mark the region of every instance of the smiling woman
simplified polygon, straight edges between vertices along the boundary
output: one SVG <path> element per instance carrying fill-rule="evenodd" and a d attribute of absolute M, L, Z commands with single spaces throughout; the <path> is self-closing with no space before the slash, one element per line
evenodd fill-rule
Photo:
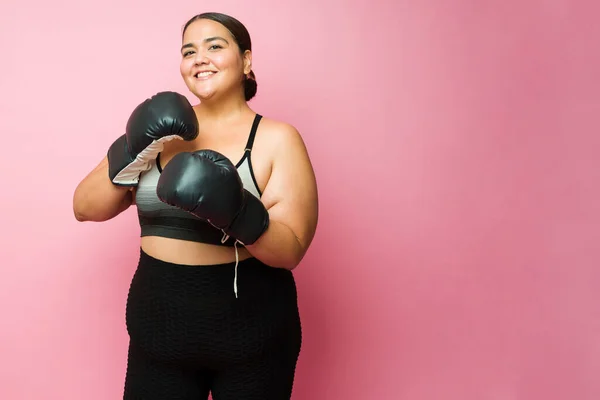
<path fill-rule="evenodd" d="M 196 15 L 185 24 L 182 36 L 180 73 L 188 88 L 201 102 L 193 107 L 180 93 L 162 92 L 142 103 L 132 112 L 125 134 L 114 142 L 105 158 L 78 186 L 74 195 L 74 212 L 78 221 L 103 221 L 113 218 L 132 205 L 136 205 L 141 229 L 140 258 L 128 295 L 126 318 L 130 342 L 124 392 L 124 399 L 207 399 L 210 392 L 215 400 L 260 398 L 277 400 L 290 399 L 301 342 L 301 328 L 293 271 L 303 258 L 314 237 L 318 218 L 318 201 L 316 181 L 307 150 L 298 131 L 287 123 L 266 118 L 253 111 L 247 103 L 257 94 L 256 78 L 252 70 L 251 39 L 245 27 L 233 17 L 217 13 Z"/>
<path fill-rule="evenodd" d="M 233 64 L 237 68 L 242 68 L 243 72 L 242 76 L 245 101 L 249 101 L 256 95 L 257 89 L 256 78 L 251 68 L 252 64 L 252 50 L 251 39 L 245 27 L 237 20 L 218 13 L 206 13 L 195 16 L 184 25 L 183 45 L 181 50 L 183 59 L 181 65 L 181 73 L 191 91 L 200 98 L 204 97 L 201 93 L 194 90 L 196 85 L 191 84 L 194 78 L 201 80 L 212 78 L 213 75 L 218 73 L 221 66 Z M 227 28 L 229 34 L 219 36 L 217 32 L 212 36 L 206 31 L 212 28 L 210 23 L 202 25 L 193 23 L 200 20 L 212 21 L 217 24 Z M 213 65 L 212 67 L 205 66 L 198 69 L 195 58 L 198 54 L 202 55 L 202 50 L 206 50 L 212 54 L 211 60 Z M 239 50 L 239 56 L 223 50 L 231 49 L 232 47 Z M 241 61 L 242 65 L 236 65 L 236 61 Z M 217 31 L 219 26 L 212 26 Z"/>

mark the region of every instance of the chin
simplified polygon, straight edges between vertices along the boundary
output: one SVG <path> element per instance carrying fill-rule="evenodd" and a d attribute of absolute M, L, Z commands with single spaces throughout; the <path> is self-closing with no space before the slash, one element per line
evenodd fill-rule
<path fill-rule="evenodd" d="M 213 90 L 200 90 L 195 86 L 190 86 L 188 85 L 189 90 L 199 99 L 202 100 L 206 100 L 210 99 L 215 96 L 215 91 Z"/>
<path fill-rule="evenodd" d="M 204 92 L 193 91 L 194 95 L 201 101 L 207 101 L 212 99 L 215 97 L 215 93 L 213 92 L 208 92 L 210 93 Z"/>

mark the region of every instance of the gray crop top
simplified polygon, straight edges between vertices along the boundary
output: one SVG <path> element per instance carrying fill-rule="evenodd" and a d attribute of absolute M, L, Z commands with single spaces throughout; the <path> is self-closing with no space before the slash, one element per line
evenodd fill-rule
<path fill-rule="evenodd" d="M 225 237 L 223 232 L 206 222 L 183 210 L 160 201 L 156 193 L 157 183 L 161 173 L 160 155 L 152 162 L 149 169 L 141 174 L 136 193 L 136 202 L 141 232 L 141 236 L 158 236 L 226 246 L 234 246 L 236 240 L 230 237 L 223 241 Z M 251 160 L 251 151 L 258 126 L 262 117 L 257 114 L 253 123 L 243 157 L 235 164 L 245 189 L 258 198 L 262 195 L 258 186 L 253 172 Z"/>

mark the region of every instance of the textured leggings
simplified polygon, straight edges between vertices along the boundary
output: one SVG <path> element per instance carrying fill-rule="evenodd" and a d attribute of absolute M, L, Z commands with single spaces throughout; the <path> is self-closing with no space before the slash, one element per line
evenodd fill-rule
<path fill-rule="evenodd" d="M 138 267 L 132 279 L 126 307 L 126 323 L 130 339 L 124 393 L 124 400 L 206 400 L 210 391 L 213 400 L 288 400 L 291 396 L 296 365 L 301 346 L 301 329 L 294 278 L 290 271 L 267 266 L 252 258 L 238 264 L 238 299 L 233 292 L 234 263 L 205 266 L 184 266 L 155 259 L 142 251 Z"/>

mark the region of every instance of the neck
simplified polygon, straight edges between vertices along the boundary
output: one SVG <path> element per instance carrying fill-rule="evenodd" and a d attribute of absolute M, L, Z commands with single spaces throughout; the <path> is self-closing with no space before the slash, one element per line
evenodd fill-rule
<path fill-rule="evenodd" d="M 239 96 L 229 96 L 228 98 L 206 99 L 201 102 L 198 108 L 201 119 L 223 122 L 239 119 L 238 118 L 250 109 L 244 98 Z"/>

